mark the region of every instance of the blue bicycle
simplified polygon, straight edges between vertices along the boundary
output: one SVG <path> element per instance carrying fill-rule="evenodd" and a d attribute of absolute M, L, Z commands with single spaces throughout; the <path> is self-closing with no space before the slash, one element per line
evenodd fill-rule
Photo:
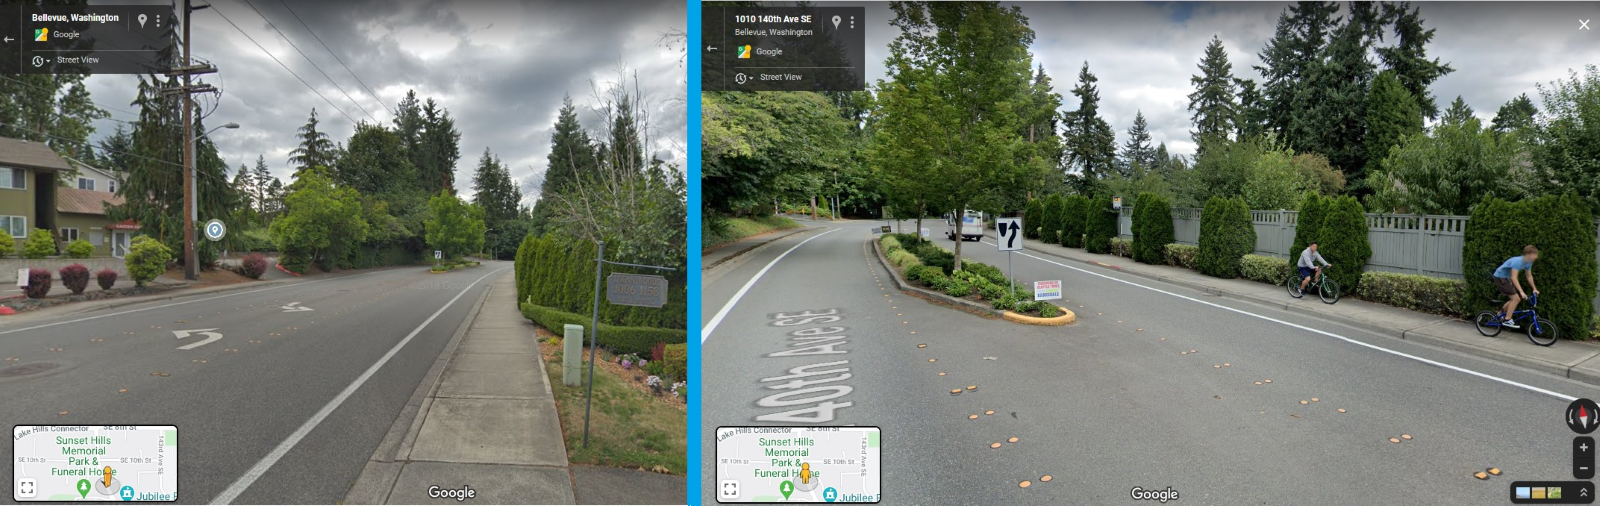
<path fill-rule="evenodd" d="M 1537 316 L 1536 309 L 1538 297 L 1536 293 L 1527 299 L 1529 308 L 1525 310 L 1515 310 L 1512 314 L 1512 321 L 1520 325 L 1526 330 L 1529 340 L 1534 344 L 1547 347 L 1552 345 L 1559 339 L 1559 330 L 1553 322 Z M 1489 337 L 1497 336 L 1504 327 L 1505 313 L 1497 309 L 1483 311 L 1477 314 L 1475 320 L 1477 330 L 1483 335 Z M 1505 305 L 1506 300 L 1495 300 L 1496 307 Z"/>

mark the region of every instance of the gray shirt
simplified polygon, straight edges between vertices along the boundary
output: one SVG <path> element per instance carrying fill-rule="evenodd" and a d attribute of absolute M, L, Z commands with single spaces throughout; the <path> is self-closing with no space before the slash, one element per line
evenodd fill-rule
<path fill-rule="evenodd" d="M 1318 253 L 1308 248 L 1303 250 L 1298 260 L 1297 267 L 1314 268 L 1316 262 L 1321 262 L 1323 265 L 1330 266 L 1332 265 Z"/>

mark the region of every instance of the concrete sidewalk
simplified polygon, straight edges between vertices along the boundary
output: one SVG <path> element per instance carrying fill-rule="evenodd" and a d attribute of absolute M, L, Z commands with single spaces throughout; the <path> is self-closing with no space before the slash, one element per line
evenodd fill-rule
<path fill-rule="evenodd" d="M 1471 322 L 1452 317 L 1425 313 L 1356 299 L 1347 295 L 1336 304 L 1328 305 L 1313 296 L 1298 299 L 1290 298 L 1283 287 L 1244 279 L 1223 279 L 1206 276 L 1196 271 L 1179 267 L 1141 264 L 1125 257 L 1088 253 L 1084 250 L 1029 241 L 1025 246 L 1027 252 L 1068 265 L 1090 269 L 1110 269 L 1180 285 L 1213 294 L 1315 316 L 1378 334 L 1424 343 L 1526 368 L 1563 376 L 1600 386 L 1600 345 L 1584 341 L 1561 340 L 1551 347 L 1537 346 L 1529 342 L 1522 331 L 1507 330 L 1492 338 L 1480 335 Z"/>
<path fill-rule="evenodd" d="M 681 504 L 686 497 L 686 478 L 637 470 L 580 465 L 570 467 L 557 409 L 534 330 L 534 326 L 515 307 L 515 277 L 509 272 L 501 276 L 478 301 L 427 375 L 347 494 L 342 504 L 621 504 Z M 464 501 L 446 497 L 430 497 L 429 487 L 447 489 L 471 488 L 475 496 Z"/>
<path fill-rule="evenodd" d="M 493 283 L 440 359 L 443 371 L 430 371 L 418 392 L 421 401 L 407 407 L 345 498 L 343 504 L 458 504 L 457 498 L 430 497 L 430 486 L 445 489 L 468 487 L 476 494 L 467 501 L 490 504 L 575 504 L 575 494 L 559 419 L 531 323 L 516 310 L 514 277 L 507 273 Z"/>

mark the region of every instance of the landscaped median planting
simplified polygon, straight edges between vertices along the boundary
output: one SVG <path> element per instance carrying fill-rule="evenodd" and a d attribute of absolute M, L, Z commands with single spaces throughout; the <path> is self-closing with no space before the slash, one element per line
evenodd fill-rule
<path fill-rule="evenodd" d="M 1076 319 L 1072 312 L 1048 302 L 1030 300 L 1033 296 L 1026 287 L 1012 285 L 1000 269 L 980 262 L 963 261 L 963 270 L 951 272 L 945 265 L 953 265 L 953 255 L 931 241 L 909 234 L 886 234 L 877 243 L 881 257 L 907 288 L 920 294 L 925 298 L 966 308 L 970 312 L 1001 316 L 1012 321 L 1035 324 L 1058 325 L 1070 323 Z"/>

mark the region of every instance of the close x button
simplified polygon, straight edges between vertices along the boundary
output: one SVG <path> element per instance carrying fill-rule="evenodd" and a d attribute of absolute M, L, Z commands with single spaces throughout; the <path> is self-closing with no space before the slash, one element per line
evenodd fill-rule
<path fill-rule="evenodd" d="M 1595 497 L 1595 487 L 1592 482 L 1582 481 L 1514 481 L 1510 487 L 1510 494 L 1511 502 L 1515 504 L 1593 504 Z"/>

